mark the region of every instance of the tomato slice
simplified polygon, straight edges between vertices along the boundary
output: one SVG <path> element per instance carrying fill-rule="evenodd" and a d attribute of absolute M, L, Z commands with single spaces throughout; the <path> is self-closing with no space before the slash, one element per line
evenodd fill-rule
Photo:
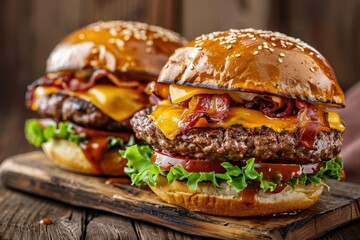
<path fill-rule="evenodd" d="M 209 172 L 213 171 L 219 173 L 223 173 L 227 171 L 221 166 L 221 162 L 210 160 L 204 160 L 190 159 L 183 157 L 178 157 L 180 156 L 175 157 L 162 154 L 158 152 L 154 152 L 152 157 L 152 161 L 159 166 L 160 169 L 163 170 L 168 171 L 172 167 L 178 165 L 182 165 L 186 171 L 191 172 Z"/>
<path fill-rule="evenodd" d="M 109 136 L 122 138 L 124 141 L 128 141 L 132 134 L 133 133 L 121 132 L 113 132 L 105 131 L 94 129 L 82 127 L 73 123 L 72 124 L 72 128 L 74 129 L 75 133 L 79 134 L 84 133 L 88 138 L 93 137 L 111 137 Z M 55 125 L 58 123 L 52 119 L 46 118 L 43 119 L 38 119 L 39 123 L 44 127 L 46 127 L 50 125 Z"/>
<path fill-rule="evenodd" d="M 217 173 L 223 173 L 227 171 L 221 166 L 222 162 L 213 160 L 205 160 L 191 159 L 179 156 L 169 156 L 158 152 L 154 152 L 152 159 L 153 162 L 158 165 L 161 170 L 169 171 L 171 167 L 178 165 L 182 165 L 186 171 L 191 172 L 209 172 L 213 171 Z M 298 176 L 302 173 L 311 174 L 318 172 L 321 167 L 324 166 L 324 163 L 304 164 L 306 165 L 290 164 L 264 163 L 256 163 L 254 167 L 258 172 L 263 172 L 264 176 L 264 179 L 269 180 L 276 181 L 279 177 L 279 173 L 281 176 L 281 181 L 284 182 L 291 180 L 293 177 Z M 234 165 L 238 162 L 230 162 Z"/>

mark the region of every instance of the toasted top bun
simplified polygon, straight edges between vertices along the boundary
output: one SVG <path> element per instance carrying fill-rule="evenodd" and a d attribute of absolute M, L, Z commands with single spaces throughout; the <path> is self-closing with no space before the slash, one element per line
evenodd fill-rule
<path fill-rule="evenodd" d="M 325 58 L 312 47 L 301 41 L 277 32 L 249 29 L 242 30 L 232 30 L 224 32 L 216 32 L 201 36 L 176 51 L 170 58 L 162 70 L 158 81 L 162 83 L 173 83 L 198 87 L 268 94 L 310 101 L 327 103 L 337 107 L 344 107 L 344 95 L 336 79 L 334 72 Z"/>
<path fill-rule="evenodd" d="M 187 42 L 178 34 L 160 27 L 137 22 L 110 21 L 108 22 L 99 22 L 91 24 L 79 30 L 72 33 L 60 42 L 51 53 L 47 61 L 47 72 L 52 72 L 60 70 L 68 70 L 88 68 L 106 69 L 112 72 L 116 71 L 123 72 L 139 72 L 150 75 L 157 76 L 163 66 L 170 55 L 179 47 Z"/>

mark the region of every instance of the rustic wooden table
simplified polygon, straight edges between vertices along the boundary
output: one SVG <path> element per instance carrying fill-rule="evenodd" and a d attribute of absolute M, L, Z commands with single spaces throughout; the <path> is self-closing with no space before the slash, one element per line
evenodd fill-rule
<path fill-rule="evenodd" d="M 0 239 L 201 239 L 201 238 L 188 235 L 162 227 L 100 211 L 75 207 L 51 200 L 12 190 L 5 188 L 0 182 Z M 29 113 L 25 109 L 21 101 L 14 101 L 14 104 L 8 103 L 0 105 L 0 162 L 7 157 L 16 154 L 36 150 L 24 141 L 23 130 L 23 123 L 25 118 L 29 117 Z M 360 239 L 360 219 L 347 225 L 327 233 L 320 239 Z M 41 219 L 48 216 L 52 216 L 54 224 L 50 225 L 44 225 L 39 223 Z"/>

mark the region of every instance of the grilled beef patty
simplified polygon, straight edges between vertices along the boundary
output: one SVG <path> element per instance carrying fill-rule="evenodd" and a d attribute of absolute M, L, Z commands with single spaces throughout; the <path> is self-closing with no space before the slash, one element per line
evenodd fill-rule
<path fill-rule="evenodd" d="M 95 106 L 92 103 L 77 97 L 71 96 L 61 93 L 56 93 L 43 97 L 39 100 L 38 107 L 37 111 L 40 116 L 45 117 L 53 118 L 57 120 L 64 121 L 70 121 L 78 125 L 85 127 L 93 128 L 101 130 L 114 131 L 131 131 L 131 127 L 128 120 L 118 122 L 112 119 Z"/>
<path fill-rule="evenodd" d="M 224 161 L 244 161 L 254 157 L 257 162 L 290 163 L 295 163 L 302 164 L 318 162 L 336 157 L 340 152 L 342 144 L 342 135 L 338 130 L 331 129 L 330 133 L 319 132 L 315 142 L 316 150 L 309 150 L 299 142 L 295 133 L 286 131 L 277 132 L 268 127 L 249 129 L 239 125 L 233 125 L 227 128 L 193 128 L 186 134 L 180 134 L 173 140 L 169 140 L 154 124 L 147 116 L 152 110 L 148 108 L 136 113 L 130 121 L 136 134 L 137 138 L 147 141 L 156 151 L 160 151 L 166 154 L 187 156 L 199 159 L 206 159 Z"/>

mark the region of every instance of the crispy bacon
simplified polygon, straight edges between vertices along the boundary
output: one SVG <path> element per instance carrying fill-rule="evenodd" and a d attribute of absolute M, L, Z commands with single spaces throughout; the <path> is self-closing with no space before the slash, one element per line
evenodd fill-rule
<path fill-rule="evenodd" d="M 137 87 L 141 84 L 137 81 L 124 81 L 114 74 L 102 69 L 98 70 L 96 70 L 91 74 L 90 78 L 86 77 L 82 78 L 76 76 L 72 73 L 73 74 L 66 75 L 61 78 L 61 84 L 62 88 L 67 90 L 74 91 L 83 91 L 87 90 L 96 84 L 96 82 L 100 80 L 105 78 L 115 85 L 119 87 Z"/>
<path fill-rule="evenodd" d="M 256 97 L 252 99 L 252 100 L 245 103 L 244 107 L 246 108 L 259 110 L 265 115 L 272 118 L 282 118 L 293 114 L 294 110 L 294 100 L 290 99 L 284 99 L 285 102 L 283 106 L 280 106 L 278 102 L 276 102 L 270 97 L 264 96 L 266 97 Z"/>
<path fill-rule="evenodd" d="M 26 97 L 26 105 L 31 107 L 34 97 L 34 91 L 36 87 L 43 86 L 53 86 L 58 87 L 61 89 L 72 91 L 85 91 L 89 89 L 95 85 L 98 81 L 102 79 L 111 83 L 119 87 L 136 88 L 139 92 L 143 92 L 145 88 L 145 83 L 141 83 L 140 81 L 127 79 L 127 77 L 122 75 L 120 76 L 102 69 L 91 72 L 88 70 L 66 71 L 55 73 L 51 73 L 44 76 L 38 79 L 30 85 L 28 87 L 28 91 Z"/>
<path fill-rule="evenodd" d="M 230 99 L 229 95 L 225 94 L 218 94 L 214 95 L 204 94 L 193 96 L 188 105 L 188 109 L 184 112 L 180 126 L 182 133 L 184 134 L 192 127 L 196 125 L 200 118 L 205 118 L 209 122 L 217 122 L 222 120 L 228 116 L 230 109 Z"/>
<path fill-rule="evenodd" d="M 315 149 L 314 144 L 317 134 L 322 131 L 325 132 L 329 132 L 330 128 L 326 112 L 316 108 L 310 103 L 300 100 L 295 100 L 295 104 L 299 111 L 297 117 L 298 123 L 297 121 L 297 126 L 296 133 L 298 138 L 303 145 L 307 148 L 312 150 Z"/>

